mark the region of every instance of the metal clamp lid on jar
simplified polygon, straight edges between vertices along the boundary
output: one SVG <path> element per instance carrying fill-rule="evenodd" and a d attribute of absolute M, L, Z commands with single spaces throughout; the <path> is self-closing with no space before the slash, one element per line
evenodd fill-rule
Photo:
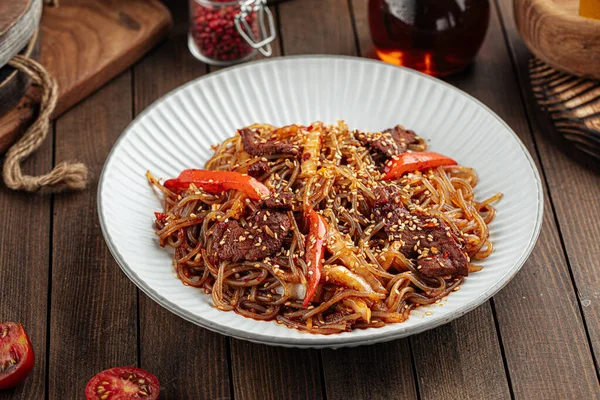
<path fill-rule="evenodd" d="M 234 17 L 234 24 L 238 32 L 248 45 L 262 54 L 267 57 L 272 55 L 272 48 L 270 43 L 275 39 L 276 35 L 274 17 L 271 11 L 266 5 L 266 0 L 239 0 L 235 1 L 195 0 L 192 1 L 196 3 L 214 7 L 233 6 L 240 6 L 240 11 Z M 254 13 L 257 13 L 257 18 L 260 37 L 256 37 L 251 26 L 245 18 Z M 268 25 L 268 31 L 265 22 L 265 14 L 266 14 Z"/>
<path fill-rule="evenodd" d="M 257 49 L 262 55 L 269 57 L 272 53 L 271 43 L 276 37 L 273 14 L 266 5 L 266 0 L 245 0 L 240 3 L 240 12 L 236 15 L 234 20 L 236 28 L 242 37 L 252 48 Z M 260 37 L 256 38 L 252 29 L 245 17 L 255 12 L 257 14 L 260 32 Z M 267 17 L 269 28 L 267 32 L 265 24 L 265 13 Z"/>

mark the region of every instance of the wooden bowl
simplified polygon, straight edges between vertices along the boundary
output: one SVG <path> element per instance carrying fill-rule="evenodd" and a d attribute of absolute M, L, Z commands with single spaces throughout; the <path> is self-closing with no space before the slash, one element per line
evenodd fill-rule
<path fill-rule="evenodd" d="M 579 0 L 514 0 L 514 12 L 517 26 L 523 39 L 530 50 L 539 58 L 555 68 L 579 76 L 600 79 L 600 20 L 586 18 L 579 16 Z"/>
<path fill-rule="evenodd" d="M 2 67 L 25 47 L 34 33 L 38 29 L 42 12 L 42 0 L 2 0 L 0 3 L 0 67 Z"/>

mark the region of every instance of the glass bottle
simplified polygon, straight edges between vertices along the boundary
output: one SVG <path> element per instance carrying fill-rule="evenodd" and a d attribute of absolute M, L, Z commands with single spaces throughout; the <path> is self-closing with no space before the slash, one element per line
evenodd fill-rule
<path fill-rule="evenodd" d="M 488 26 L 490 9 L 488 0 L 369 0 L 369 22 L 372 38 L 379 58 L 388 63 L 409 67 L 434 76 L 445 76 L 461 70 L 473 61 L 483 41 Z"/>
<path fill-rule="evenodd" d="M 224 0 L 189 0 L 190 14 L 190 26 L 188 38 L 188 45 L 190 52 L 198 59 L 211 65 L 224 66 L 248 60 L 259 52 L 266 56 L 270 56 L 272 51 L 270 44 L 275 38 L 275 33 L 273 16 L 266 4 L 266 0 L 242 0 L 238 1 Z M 265 18 L 266 18 L 269 28 L 266 27 Z"/>

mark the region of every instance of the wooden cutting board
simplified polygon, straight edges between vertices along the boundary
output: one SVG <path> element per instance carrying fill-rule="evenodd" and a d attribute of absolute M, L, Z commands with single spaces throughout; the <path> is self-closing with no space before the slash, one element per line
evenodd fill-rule
<path fill-rule="evenodd" d="M 57 81 L 59 88 L 59 100 L 53 116 L 57 116 L 123 71 L 147 52 L 164 37 L 172 25 L 172 18 L 167 8 L 157 0 L 61 0 L 58 8 L 45 6 L 40 26 L 41 38 L 41 62 Z M 32 87 L 14 109 L 0 118 L 0 154 L 4 152 L 27 127 L 35 114 L 38 94 L 36 89 Z"/>

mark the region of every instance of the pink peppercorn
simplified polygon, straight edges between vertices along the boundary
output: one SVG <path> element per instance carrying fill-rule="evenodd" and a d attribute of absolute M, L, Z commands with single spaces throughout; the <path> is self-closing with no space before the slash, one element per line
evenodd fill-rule
<path fill-rule="evenodd" d="M 235 24 L 235 18 L 240 12 L 240 6 L 238 2 L 218 0 L 190 0 L 190 49 L 192 53 L 205 62 L 218 65 L 231 64 L 248 58 L 254 54 L 256 50 L 240 35 Z M 254 35 L 258 36 L 258 25 L 256 13 L 252 12 L 245 17 Z"/>

